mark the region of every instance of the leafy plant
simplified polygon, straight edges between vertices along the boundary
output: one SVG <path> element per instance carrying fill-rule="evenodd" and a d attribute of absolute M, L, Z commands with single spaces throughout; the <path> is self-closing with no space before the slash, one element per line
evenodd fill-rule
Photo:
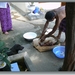
<path fill-rule="evenodd" d="M 0 40 L 0 61 L 2 61 L 6 62 L 6 64 L 10 67 L 11 67 L 10 64 L 10 60 L 9 62 L 7 53 L 9 50 L 10 49 L 6 47 L 4 42 Z"/>

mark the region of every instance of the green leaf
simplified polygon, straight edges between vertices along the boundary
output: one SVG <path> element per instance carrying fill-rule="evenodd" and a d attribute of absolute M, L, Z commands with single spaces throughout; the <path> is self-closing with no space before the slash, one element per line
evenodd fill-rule
<path fill-rule="evenodd" d="M 0 60 L 2 60 L 4 58 L 3 55 L 0 54 Z"/>
<path fill-rule="evenodd" d="M 3 61 L 7 63 L 6 64 L 11 68 L 11 65 L 9 60 L 5 57 L 4 59 L 3 57 Z"/>
<path fill-rule="evenodd" d="M 5 49 L 5 43 L 2 41 L 0 41 L 0 53 L 3 49 L 4 47 Z"/>
<path fill-rule="evenodd" d="M 0 53 L 4 53 L 2 52 L 8 53 L 6 52 L 10 49 L 6 47 L 4 42 L 2 41 L 0 41 Z"/>
<path fill-rule="evenodd" d="M 1 53 L 3 54 L 0 54 L 0 60 L 4 60 L 3 59 L 8 57 L 9 56 L 5 53 Z"/>
<path fill-rule="evenodd" d="M 5 45 L 6 44 L 2 41 L 0 41 L 0 47 Z"/>
<path fill-rule="evenodd" d="M 9 48 L 6 47 L 4 42 L 0 40 L 0 60 L 5 61 L 3 62 L 7 62 L 5 63 L 10 67 L 11 67 L 10 62 L 7 58 L 8 57 L 7 53 L 9 49 Z"/>
<path fill-rule="evenodd" d="M 5 47 L 5 49 L 4 47 L 2 53 L 6 53 L 11 50 L 8 49 L 10 48 Z"/>

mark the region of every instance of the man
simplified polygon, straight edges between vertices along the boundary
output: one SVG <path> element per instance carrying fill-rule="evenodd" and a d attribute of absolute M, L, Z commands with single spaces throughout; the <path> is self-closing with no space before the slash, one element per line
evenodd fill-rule
<path fill-rule="evenodd" d="M 59 32 L 57 38 L 59 39 L 60 38 L 61 32 L 63 31 L 63 28 L 65 28 L 66 27 L 66 23 L 65 23 L 66 22 L 66 18 L 65 17 L 66 17 L 65 6 L 62 6 L 58 8 L 51 11 L 49 11 L 45 14 L 45 18 L 47 20 L 44 26 L 40 39 L 40 45 L 45 40 L 45 38 L 50 37 L 56 31 L 59 26 Z M 46 28 L 47 28 L 47 26 L 48 26 L 49 22 L 53 21 L 54 19 L 56 19 L 55 24 L 51 32 L 46 35 L 45 36 Z M 49 42 L 47 43 L 47 46 Z M 63 27 L 63 26 L 65 26 Z M 62 29 L 62 30 L 61 30 Z M 64 31 L 65 32 L 65 31 Z"/>

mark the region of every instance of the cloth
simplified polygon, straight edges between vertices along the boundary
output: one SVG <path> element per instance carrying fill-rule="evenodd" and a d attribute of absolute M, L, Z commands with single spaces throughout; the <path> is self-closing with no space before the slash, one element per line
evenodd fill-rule
<path fill-rule="evenodd" d="M 7 2 L 0 2 L 0 8 L 7 8 Z"/>
<path fill-rule="evenodd" d="M 59 28 L 59 30 L 64 31 L 62 32 L 66 32 L 66 18 L 64 18 L 61 22 Z"/>
<path fill-rule="evenodd" d="M 0 8 L 0 15 L 1 27 L 3 33 L 7 31 L 12 29 L 12 23 L 10 11 L 10 7 L 8 3 L 7 4 L 7 8 Z"/>

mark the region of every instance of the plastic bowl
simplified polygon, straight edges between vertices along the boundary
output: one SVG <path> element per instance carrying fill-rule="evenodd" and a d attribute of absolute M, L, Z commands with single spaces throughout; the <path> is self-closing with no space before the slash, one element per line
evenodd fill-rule
<path fill-rule="evenodd" d="M 65 56 L 65 46 L 55 46 L 57 47 L 53 48 L 53 53 L 54 53 L 56 57 L 60 58 L 64 58 Z"/>
<path fill-rule="evenodd" d="M 35 14 L 39 12 L 40 11 L 39 7 L 35 7 L 35 10 L 32 12 Z"/>
<path fill-rule="evenodd" d="M 24 38 L 29 41 L 30 41 L 37 37 L 37 34 L 33 32 L 28 32 L 23 34 L 23 38 Z"/>

